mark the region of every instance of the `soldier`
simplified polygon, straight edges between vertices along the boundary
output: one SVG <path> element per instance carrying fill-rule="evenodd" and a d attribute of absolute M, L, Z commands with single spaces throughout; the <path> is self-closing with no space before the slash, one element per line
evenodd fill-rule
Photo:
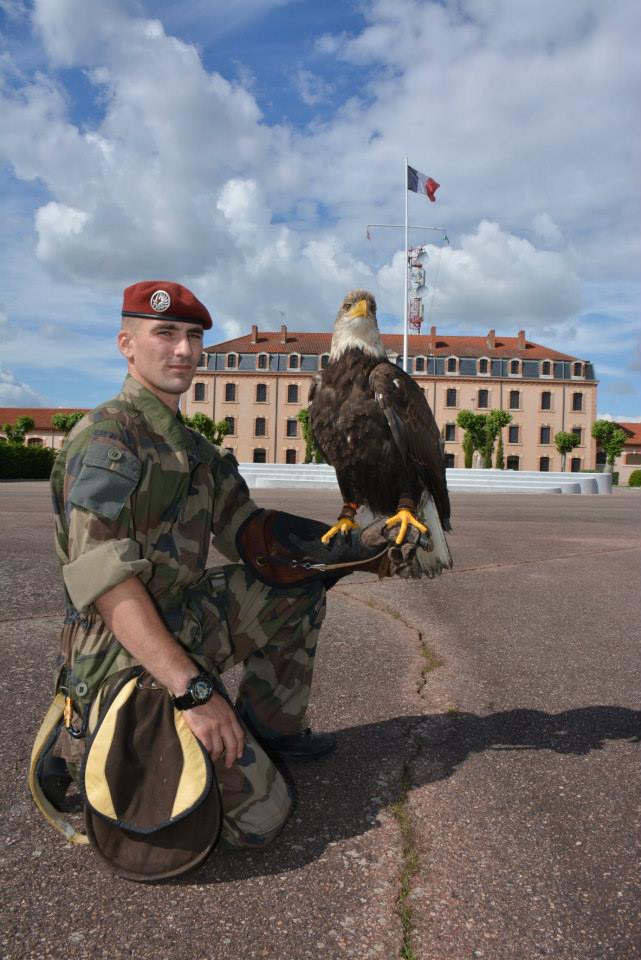
<path fill-rule="evenodd" d="M 67 697 L 68 713 L 41 780 L 50 800 L 65 790 L 67 775 L 61 762 L 74 774 L 81 764 L 89 712 L 97 698 L 105 698 L 122 671 L 137 663 L 174 696 L 174 705 L 215 762 L 223 803 L 222 841 L 233 847 L 264 845 L 280 831 L 292 807 L 288 787 L 269 757 L 312 759 L 332 751 L 336 737 L 303 729 L 319 629 L 325 613 L 325 590 L 321 581 L 280 589 L 262 584 L 250 566 L 238 563 L 237 533 L 257 511 L 233 457 L 184 425 L 178 412 L 179 396 L 189 388 L 202 352 L 203 331 L 213 326 L 209 312 L 187 288 L 172 282 L 154 281 L 133 284 L 125 290 L 118 345 L 129 366 L 122 392 L 84 417 L 70 434 L 51 476 L 58 552 L 67 600 L 67 611 L 62 632 L 58 689 Z M 235 710 L 228 700 L 219 675 L 238 662 L 245 663 Z M 211 535 L 216 548 L 232 562 L 220 568 L 205 568 Z"/>

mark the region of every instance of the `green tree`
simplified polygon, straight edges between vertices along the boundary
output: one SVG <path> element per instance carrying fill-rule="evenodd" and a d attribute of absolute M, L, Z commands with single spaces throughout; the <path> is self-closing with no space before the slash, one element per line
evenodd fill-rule
<path fill-rule="evenodd" d="M 505 466 L 504 449 L 502 432 L 499 432 L 495 464 L 496 469 L 504 470 Z"/>
<path fill-rule="evenodd" d="M 27 415 L 23 415 L 18 417 L 13 425 L 8 423 L 4 424 L 2 428 L 6 435 L 9 443 L 19 445 L 24 445 L 25 438 L 26 434 L 34 428 L 35 424 L 33 419 Z"/>
<path fill-rule="evenodd" d="M 202 413 L 197 413 L 192 416 L 183 416 L 183 420 L 187 426 L 199 432 L 214 444 L 218 446 L 222 444 L 223 439 L 230 431 L 229 425 L 225 419 L 214 423 L 213 419 Z"/>
<path fill-rule="evenodd" d="M 484 468 L 491 468 L 493 451 L 496 439 L 500 434 L 502 428 L 511 422 L 512 417 L 507 411 L 495 410 L 487 414 L 480 414 L 467 410 L 461 410 L 457 417 L 457 424 L 463 428 L 465 432 L 463 444 L 465 457 L 465 467 L 471 466 L 474 451 L 479 450 L 482 455 Z"/>
<path fill-rule="evenodd" d="M 83 418 L 84 414 L 80 411 L 73 411 L 75 412 L 64 413 L 62 412 L 53 414 L 52 419 L 52 425 L 55 429 L 59 430 L 65 434 L 68 434 L 78 421 Z"/>
<path fill-rule="evenodd" d="M 573 450 L 580 443 L 580 438 L 577 434 L 561 431 L 555 434 L 554 439 L 555 446 L 557 450 L 561 455 L 562 459 L 561 469 L 565 471 L 566 459 L 567 454 Z"/>
<path fill-rule="evenodd" d="M 598 443 L 605 453 L 609 472 L 612 472 L 615 460 L 621 453 L 624 447 L 627 437 L 626 432 L 613 421 L 597 420 L 592 426 L 592 437 L 596 439 Z"/>
<path fill-rule="evenodd" d="M 310 409 L 306 408 L 299 411 L 297 418 L 301 425 L 304 441 L 305 439 L 305 452 L 304 463 L 321 463 L 325 462 L 322 454 L 315 441 L 311 426 L 309 410 Z"/>

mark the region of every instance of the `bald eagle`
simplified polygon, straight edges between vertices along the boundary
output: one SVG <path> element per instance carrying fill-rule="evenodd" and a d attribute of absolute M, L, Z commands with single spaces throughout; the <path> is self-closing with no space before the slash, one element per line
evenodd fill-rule
<path fill-rule="evenodd" d="M 328 365 L 313 384 L 310 393 L 310 421 L 315 441 L 327 462 L 334 466 L 344 504 L 337 521 L 322 538 L 326 544 L 338 533 L 345 535 L 355 526 L 356 510 L 364 505 L 375 514 L 387 516 L 386 526 L 400 528 L 395 543 L 402 544 L 409 525 L 430 536 L 432 549 L 419 551 L 422 568 L 430 577 L 453 565 L 443 530 L 450 530 L 450 507 L 445 475 L 445 465 L 438 427 L 423 392 L 413 379 L 395 364 L 389 362 L 378 331 L 375 299 L 368 291 L 356 290 L 347 294 L 340 307 L 334 327 Z"/>

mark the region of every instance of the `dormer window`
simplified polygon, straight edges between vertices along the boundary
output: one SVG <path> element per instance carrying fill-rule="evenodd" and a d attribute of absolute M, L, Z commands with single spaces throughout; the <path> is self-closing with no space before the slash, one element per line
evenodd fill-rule
<path fill-rule="evenodd" d="M 488 375 L 490 372 L 490 362 L 488 358 L 480 358 L 478 362 L 478 373 L 481 375 Z"/>
<path fill-rule="evenodd" d="M 414 371 L 417 373 L 421 373 L 425 372 L 425 357 L 416 357 L 414 361 Z"/>
<path fill-rule="evenodd" d="M 226 363 L 227 369 L 235 369 L 238 364 L 238 358 L 236 353 L 227 353 Z"/>
<path fill-rule="evenodd" d="M 583 377 L 584 373 L 583 368 L 583 362 L 575 362 L 573 365 L 573 377 Z"/>
<path fill-rule="evenodd" d="M 458 373 L 458 358 L 454 357 L 448 357 L 446 367 L 447 373 Z"/>
<path fill-rule="evenodd" d="M 202 368 L 207 368 L 207 354 L 204 352 L 202 352 L 200 358 L 198 366 Z"/>
<path fill-rule="evenodd" d="M 509 375 L 519 375 L 521 371 L 521 362 L 517 359 L 512 359 L 509 364 Z"/>
<path fill-rule="evenodd" d="M 299 369 L 300 363 L 300 358 L 298 354 L 289 354 L 289 370 L 295 369 Z"/>
<path fill-rule="evenodd" d="M 552 365 L 550 360 L 544 360 L 541 365 L 541 376 L 552 376 Z"/>
<path fill-rule="evenodd" d="M 320 367 L 321 369 L 325 369 L 328 367 L 329 363 L 329 354 L 322 354 L 320 358 Z"/>
<path fill-rule="evenodd" d="M 268 369 L 268 355 L 265 353 L 261 353 L 257 355 L 257 368 L 261 370 Z"/>

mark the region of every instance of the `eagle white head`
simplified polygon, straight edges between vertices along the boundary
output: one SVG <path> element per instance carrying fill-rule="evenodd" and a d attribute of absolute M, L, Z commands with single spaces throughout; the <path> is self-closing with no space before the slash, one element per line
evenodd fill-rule
<path fill-rule="evenodd" d="M 386 358 L 386 352 L 381 340 L 377 324 L 375 299 L 372 294 L 364 290 L 354 290 L 346 294 L 336 317 L 330 350 L 330 362 L 336 361 L 348 349 L 357 349 L 376 357 Z"/>

